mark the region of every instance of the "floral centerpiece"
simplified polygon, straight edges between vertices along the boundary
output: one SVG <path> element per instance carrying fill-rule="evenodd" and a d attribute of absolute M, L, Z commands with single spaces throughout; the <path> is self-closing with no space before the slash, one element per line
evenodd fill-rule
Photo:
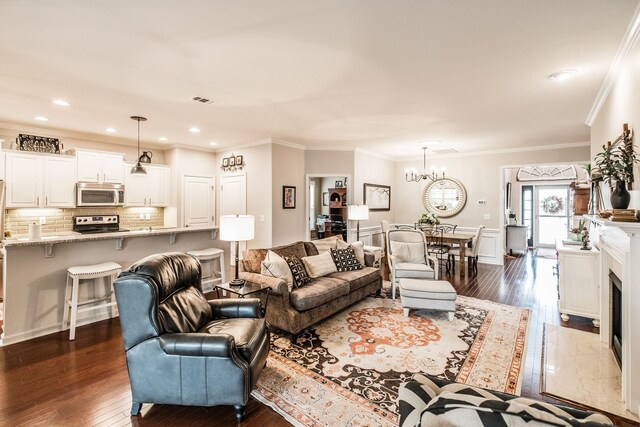
<path fill-rule="evenodd" d="M 579 222 L 577 227 L 573 227 L 568 234 L 568 238 L 571 240 L 576 241 L 582 241 L 584 230 L 588 233 L 587 229 L 585 225 L 585 220 L 581 219 Z"/>
<path fill-rule="evenodd" d="M 440 221 L 437 215 L 434 214 L 429 212 L 430 213 L 423 213 L 419 219 L 418 222 L 419 224 L 438 225 L 440 224 Z"/>

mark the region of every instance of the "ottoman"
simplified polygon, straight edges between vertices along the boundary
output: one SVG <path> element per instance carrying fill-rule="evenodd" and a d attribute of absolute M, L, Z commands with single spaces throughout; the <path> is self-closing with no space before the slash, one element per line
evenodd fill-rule
<path fill-rule="evenodd" d="M 448 319 L 453 320 L 455 310 L 456 292 L 452 285 L 448 281 L 438 280 L 432 280 L 414 279 L 402 278 L 399 282 L 401 301 L 405 316 L 409 316 L 409 309 L 419 309 L 443 311 L 448 312 Z"/>

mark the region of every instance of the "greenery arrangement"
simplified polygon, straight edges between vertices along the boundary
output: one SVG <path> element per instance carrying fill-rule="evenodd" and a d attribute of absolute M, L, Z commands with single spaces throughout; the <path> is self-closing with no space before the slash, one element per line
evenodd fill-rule
<path fill-rule="evenodd" d="M 541 201 L 541 206 L 545 213 L 550 214 L 556 214 L 560 212 L 564 209 L 564 203 L 563 199 L 555 195 L 552 195 L 545 198 Z"/>
<path fill-rule="evenodd" d="M 440 221 L 437 215 L 434 214 L 429 212 L 430 213 L 423 213 L 419 219 L 418 222 L 420 224 L 439 225 Z"/>
<path fill-rule="evenodd" d="M 606 145 L 602 145 L 602 151 L 595 156 L 595 164 L 598 169 L 599 173 L 605 181 L 621 181 L 630 184 L 634 181 L 634 166 L 640 162 L 637 158 L 632 141 L 632 133 L 625 124 L 623 133 L 613 145 L 610 140 Z"/>

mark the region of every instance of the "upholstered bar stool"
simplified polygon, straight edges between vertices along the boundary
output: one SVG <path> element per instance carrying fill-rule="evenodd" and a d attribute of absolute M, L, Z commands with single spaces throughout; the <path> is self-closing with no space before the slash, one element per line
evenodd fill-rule
<path fill-rule="evenodd" d="M 106 262 L 101 264 L 81 266 L 76 266 L 68 268 L 63 319 L 63 329 L 70 328 L 69 340 L 74 340 L 78 313 L 80 313 L 106 307 L 111 307 L 111 317 L 115 317 L 116 313 L 116 305 L 115 294 L 113 290 L 113 283 L 121 271 L 122 267 L 118 264 L 114 262 Z M 79 301 L 79 290 L 80 284 L 87 283 L 94 283 L 98 279 L 108 280 L 107 293 L 100 297 Z M 79 309 L 78 306 L 92 304 L 91 306 Z M 69 311 L 70 313 L 70 326 L 67 326 L 69 319 Z M 102 301 L 106 301 L 100 304 L 95 304 Z"/>
<path fill-rule="evenodd" d="M 203 292 L 213 291 L 215 282 L 226 283 L 226 277 L 224 255 L 224 250 L 217 248 L 207 248 L 207 249 L 187 251 L 187 254 L 197 259 L 202 264 L 202 284 Z M 219 269 L 216 271 L 213 267 L 214 260 L 218 260 Z"/>

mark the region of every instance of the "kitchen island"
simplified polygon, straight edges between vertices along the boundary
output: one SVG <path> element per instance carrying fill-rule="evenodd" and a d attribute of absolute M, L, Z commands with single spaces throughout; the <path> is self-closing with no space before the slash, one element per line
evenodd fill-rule
<path fill-rule="evenodd" d="M 63 235 L 44 236 L 36 241 L 25 238 L 10 238 L 3 241 L 5 253 L 3 274 L 4 282 L 4 318 L 1 344 L 5 345 L 60 331 L 62 324 L 67 268 L 74 266 L 96 264 L 109 261 L 117 262 L 125 269 L 140 259 L 151 254 L 166 252 L 186 252 L 190 250 L 217 247 L 228 250 L 228 243 L 217 240 L 217 227 L 162 228 L 142 229 L 134 231 L 93 234 L 68 233 Z M 108 308 L 81 313 L 78 319 L 78 326 L 109 318 Z M 91 298 L 104 293 L 105 288 L 102 284 L 81 286 L 80 298 Z"/>

